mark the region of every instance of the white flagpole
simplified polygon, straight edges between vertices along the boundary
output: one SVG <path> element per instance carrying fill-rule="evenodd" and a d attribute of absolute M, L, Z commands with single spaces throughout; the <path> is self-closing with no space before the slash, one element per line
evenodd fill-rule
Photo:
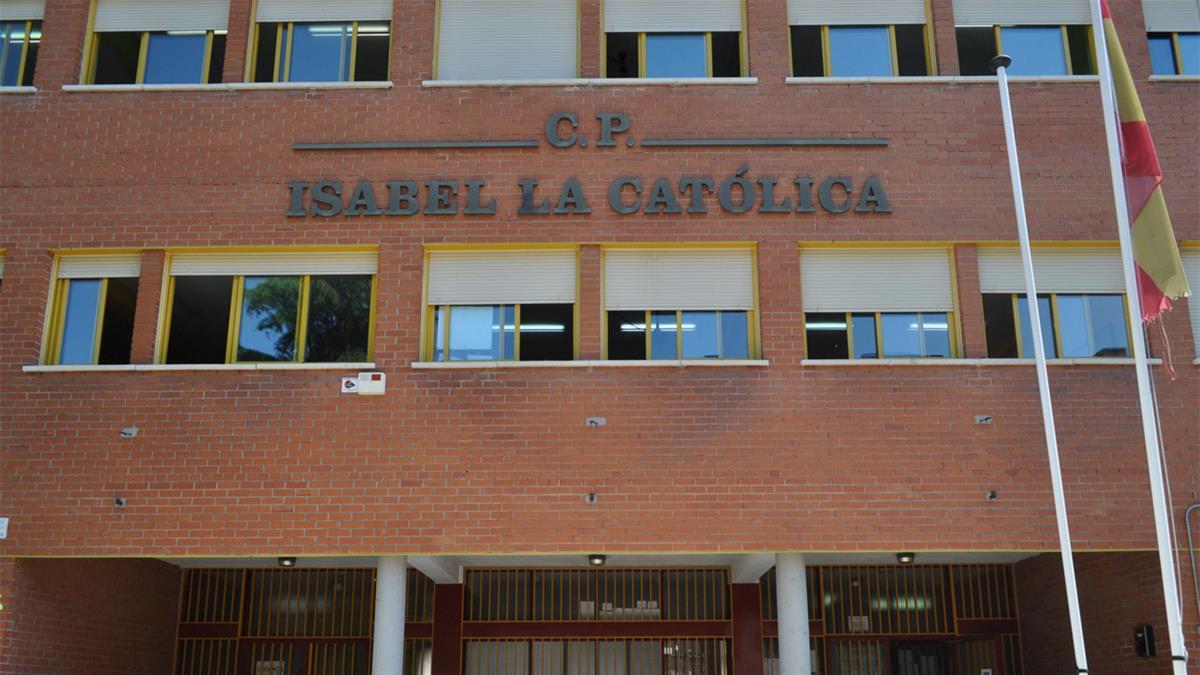
<path fill-rule="evenodd" d="M 1124 276 L 1141 415 L 1147 462 L 1170 647 L 1175 675 L 1186 675 L 1187 656 L 1174 560 L 1169 508 L 1165 494 L 1162 460 L 1142 319 L 1142 314 L 1130 233 L 1130 221 L 1121 155 L 1121 147 L 1113 82 L 1101 9 L 1100 0 L 1090 0 L 1096 58 L 1098 65 L 1104 121 Z"/>
<path fill-rule="evenodd" d="M 1028 310 L 1051 476 L 1067 601 L 1077 672 L 1088 673 L 1083 631 L 1059 456 L 1056 429 L 1049 386 L 1041 319 L 1038 304 L 1021 177 L 1020 173 L 1008 84 L 1007 69 L 1012 59 L 1004 54 L 994 58 L 991 63 L 992 69 L 997 73 L 1015 208 L 1017 219 Z"/>

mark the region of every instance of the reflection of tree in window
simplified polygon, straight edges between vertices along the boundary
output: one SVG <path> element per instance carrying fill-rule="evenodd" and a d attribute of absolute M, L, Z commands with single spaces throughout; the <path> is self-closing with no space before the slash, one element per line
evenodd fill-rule
<path fill-rule="evenodd" d="M 372 278 L 368 276 L 324 276 L 311 278 L 306 331 L 305 362 L 364 362 L 368 360 L 368 351 Z"/>
<path fill-rule="evenodd" d="M 294 361 L 300 281 L 299 277 L 278 277 L 247 277 L 245 281 L 243 305 L 237 355 L 238 361 Z"/>

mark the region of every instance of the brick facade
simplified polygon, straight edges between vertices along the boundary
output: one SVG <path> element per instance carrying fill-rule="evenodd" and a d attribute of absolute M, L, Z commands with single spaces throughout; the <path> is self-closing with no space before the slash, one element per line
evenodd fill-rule
<path fill-rule="evenodd" d="M 986 355 L 974 244 L 1016 239 L 996 88 L 989 82 L 788 84 L 786 2 L 748 0 L 749 62 L 755 84 L 689 86 L 431 87 L 435 0 L 395 4 L 390 88 L 76 93 L 87 14 L 87 0 L 48 0 L 33 94 L 0 96 L 0 246 L 6 253 L 0 300 L 0 487 L 11 528 L 0 555 L 232 556 L 563 552 L 1052 550 L 1057 541 L 1033 368 L 975 363 L 925 367 L 804 365 L 798 242 L 954 242 L 966 357 Z M 152 363 L 165 249 L 193 246 L 351 245 L 379 246 L 375 364 L 389 375 L 387 396 L 339 397 L 337 370 L 32 373 L 21 369 L 39 362 L 53 249 L 145 248 L 134 336 L 134 363 Z M 420 343 L 423 245 L 443 243 L 580 243 L 580 358 L 600 357 L 601 245 L 614 242 L 757 242 L 760 324 L 765 367 L 413 370 Z M 1051 367 L 1072 533 L 1079 550 L 1148 549 L 1154 542 L 1133 370 L 1128 364 Z M 1116 240 L 1097 84 L 1083 79 L 1012 84 L 1032 237 L 1046 242 Z M 709 200 L 709 214 L 616 216 L 604 201 L 615 177 L 731 176 L 745 162 L 751 178 L 844 175 L 883 179 L 894 213 L 727 214 Z M 597 112 L 628 112 L 634 137 L 875 137 L 889 139 L 886 148 L 656 150 L 644 147 L 402 152 L 296 152 L 292 143 L 314 141 L 541 138 L 544 122 L 556 110 L 579 113 L 582 133 L 595 140 Z M 1200 115 L 1200 83 L 1150 81 L 1142 15 L 1137 0 L 1110 3 L 1158 145 L 1178 239 L 1200 241 Z M 288 181 L 485 179 L 500 208 L 496 216 L 285 218 Z M 1179 375 L 1156 382 L 1180 532 L 1184 504 L 1200 499 L 1200 378 L 1184 301 L 1166 320 Z M 568 177 L 579 178 L 594 209 L 589 216 L 520 216 L 517 180 L 531 176 L 553 191 Z M 224 80 L 243 79 L 251 0 L 232 0 Z M 581 1 L 582 76 L 599 75 L 600 0 Z M 951 1 L 933 0 L 939 73 L 957 74 Z M 137 439 L 119 439 L 121 428 L 137 425 Z M 605 416 L 607 427 L 588 428 L 588 416 Z M 973 424 L 976 413 L 995 417 L 990 427 Z"/>

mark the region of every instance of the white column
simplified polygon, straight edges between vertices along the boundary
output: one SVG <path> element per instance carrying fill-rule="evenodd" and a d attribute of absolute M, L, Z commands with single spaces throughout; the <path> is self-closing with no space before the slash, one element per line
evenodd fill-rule
<path fill-rule="evenodd" d="M 387 556 L 378 558 L 377 569 L 372 660 L 372 675 L 403 675 L 407 561 L 404 556 Z"/>
<path fill-rule="evenodd" d="M 775 563 L 778 629 L 780 653 L 780 675 L 810 675 L 813 673 L 810 646 L 806 566 L 803 554 L 777 554 Z"/>

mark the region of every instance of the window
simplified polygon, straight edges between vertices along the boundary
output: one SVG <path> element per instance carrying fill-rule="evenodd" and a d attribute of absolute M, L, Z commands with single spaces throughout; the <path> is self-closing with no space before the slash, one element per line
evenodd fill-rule
<path fill-rule="evenodd" d="M 173 364 L 261 363 L 269 362 L 360 363 L 371 361 L 376 264 L 374 251 L 341 251 L 337 252 L 295 252 L 272 254 L 228 253 L 187 253 L 175 255 L 172 262 L 165 336 L 160 336 L 160 361 Z"/>
<path fill-rule="evenodd" d="M 562 361 L 575 359 L 576 293 L 576 250 L 572 248 L 526 250 L 450 250 L 430 251 L 428 260 L 427 335 L 425 359 L 433 361 Z"/>
<path fill-rule="evenodd" d="M 453 80 L 564 79 L 578 77 L 578 5 L 576 0 L 528 0 L 518 3 L 489 0 L 440 0 L 435 78 Z"/>
<path fill-rule="evenodd" d="M 1121 262 L 1118 251 L 1107 248 L 1085 249 L 1038 249 L 1034 250 L 1035 277 L 1038 283 L 1038 311 L 1041 321 L 1044 347 L 1047 358 L 1123 357 L 1131 355 Z M 988 351 L 990 358 L 1034 358 L 1031 323 L 1019 253 L 1014 249 L 986 248 L 980 250 L 979 263 Z"/>
<path fill-rule="evenodd" d="M 608 0 L 605 5 L 604 76 L 611 78 L 681 78 L 738 77 L 746 74 L 744 35 L 740 0 L 706 0 L 689 4 L 687 11 L 680 11 L 678 4 L 661 0 L 647 2 L 643 0 Z"/>
<path fill-rule="evenodd" d="M 1181 257 L 1186 278 L 1193 295 L 1188 299 L 1187 305 L 1191 323 L 1192 333 L 1195 349 L 1194 354 L 1195 358 L 1200 359 L 1200 248 L 1194 247 L 1181 248 Z"/>
<path fill-rule="evenodd" d="M 222 78 L 228 16 L 228 3 L 195 0 L 167 3 L 156 3 L 145 0 L 126 2 L 115 0 L 98 0 L 85 62 L 83 82 L 93 84 L 190 84 L 219 83 Z"/>
<path fill-rule="evenodd" d="M 1009 54 L 1013 60 L 1007 72 L 1014 76 L 1052 76 L 1093 74 L 1097 73 L 1092 43 L 1090 6 L 1086 0 L 1045 0 L 1039 3 L 997 3 L 990 0 L 954 0 L 956 31 L 961 75 L 991 75 L 990 60 L 999 53 Z"/>
<path fill-rule="evenodd" d="M 1153 75 L 1200 75 L 1200 7 L 1196 3 L 1178 0 L 1143 0 L 1142 5 L 1147 33 Z"/>
<path fill-rule="evenodd" d="M 788 0 L 788 12 L 793 77 L 818 77 L 822 76 L 859 77 L 922 76 L 933 71 L 933 59 L 925 3 L 920 0 L 879 1 L 865 5 L 861 3 L 832 4 L 813 0 Z"/>
<path fill-rule="evenodd" d="M 950 358 L 958 354 L 949 250 L 943 249 L 915 248 L 879 249 L 864 248 L 810 248 L 801 251 L 802 292 L 805 315 L 806 357 L 812 359 Z"/>
<path fill-rule="evenodd" d="M 129 364 L 131 355 L 132 335 L 140 269 L 140 254 L 96 254 L 63 256 L 58 259 L 57 272 L 50 310 L 46 346 L 43 362 L 50 365 Z"/>
<path fill-rule="evenodd" d="M 256 24 L 250 49 L 249 78 L 256 82 L 316 82 L 387 81 L 389 76 L 392 3 L 386 0 L 355 0 L 324 5 L 310 4 L 299 5 L 283 0 L 260 0 L 257 4 Z"/>
<path fill-rule="evenodd" d="M 41 20 L 0 20 L 0 86 L 32 86 L 34 73 L 41 39 Z M 5 14 L 0 10 L 0 17 Z"/>
<path fill-rule="evenodd" d="M 605 251 L 606 358 L 613 360 L 648 360 L 741 359 L 756 358 L 753 249 L 728 247 L 703 249 L 609 249 Z"/>

